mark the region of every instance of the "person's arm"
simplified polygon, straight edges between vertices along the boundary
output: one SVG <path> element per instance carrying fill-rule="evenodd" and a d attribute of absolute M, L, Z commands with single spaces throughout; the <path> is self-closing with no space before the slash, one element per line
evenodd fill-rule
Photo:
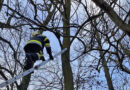
<path fill-rule="evenodd" d="M 53 60 L 52 51 L 50 46 L 50 42 L 48 38 L 46 37 L 44 40 L 46 49 L 48 54 L 49 54 L 50 59 Z"/>
<path fill-rule="evenodd" d="M 48 53 L 51 60 L 53 60 L 52 52 L 51 51 L 51 47 L 46 47 L 47 53 Z"/>

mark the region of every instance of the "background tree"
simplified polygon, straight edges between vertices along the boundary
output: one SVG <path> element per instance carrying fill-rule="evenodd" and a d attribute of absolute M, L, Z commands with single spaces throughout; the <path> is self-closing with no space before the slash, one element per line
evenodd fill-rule
<path fill-rule="evenodd" d="M 31 90 L 32 88 L 39 89 L 72 90 L 90 90 L 111 89 L 109 90 L 118 89 L 129 89 L 129 75 L 130 71 L 129 64 L 130 55 L 129 48 L 129 29 L 123 26 L 129 27 L 129 4 L 128 0 L 123 1 L 119 0 L 106 0 L 105 2 L 100 0 L 99 1 L 93 0 L 92 1 L 86 0 L 62 0 L 42 0 L 22 0 L 24 1 L 16 0 L 4 0 L 1 11 L 0 16 L 0 53 L 1 51 L 0 60 L 0 76 L 1 82 L 11 78 L 23 72 L 23 68 L 25 56 L 23 49 L 23 47 L 30 37 L 32 32 L 35 30 L 39 30 L 39 32 L 48 35 L 52 45 L 52 49 L 54 54 L 59 50 L 59 51 L 67 47 L 68 51 L 64 53 L 61 57 L 56 58 L 57 60 L 50 63 L 42 67 L 42 68 L 27 76 L 4 88 L 8 90 L 18 89 L 19 90 L 27 90 L 27 88 Z M 119 23 L 121 20 L 121 27 Z M 97 4 L 100 8 L 96 7 Z M 110 9 L 111 11 L 107 10 Z"/>

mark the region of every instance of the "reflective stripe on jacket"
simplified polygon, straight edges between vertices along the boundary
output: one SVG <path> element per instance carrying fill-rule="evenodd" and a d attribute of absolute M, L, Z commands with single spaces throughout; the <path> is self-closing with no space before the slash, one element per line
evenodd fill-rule
<path fill-rule="evenodd" d="M 26 44 L 34 43 L 40 45 L 38 46 L 42 47 L 42 43 L 40 41 L 36 40 L 29 40 Z"/>
<path fill-rule="evenodd" d="M 48 38 L 46 36 L 42 35 L 37 35 L 39 36 L 35 36 L 30 39 L 26 44 L 24 48 L 26 52 L 27 51 L 32 51 L 29 49 L 33 49 L 34 52 L 35 50 L 36 48 L 38 52 L 40 48 L 43 49 L 45 45 L 45 47 L 50 47 L 50 42 Z M 34 46 L 33 47 L 33 45 L 34 45 Z"/>
<path fill-rule="evenodd" d="M 42 35 L 37 35 L 39 36 L 35 36 L 30 39 L 27 43 L 28 44 L 33 43 L 37 44 L 43 48 L 45 47 L 43 46 L 48 47 L 50 47 L 50 42 L 48 38 L 46 36 Z"/>

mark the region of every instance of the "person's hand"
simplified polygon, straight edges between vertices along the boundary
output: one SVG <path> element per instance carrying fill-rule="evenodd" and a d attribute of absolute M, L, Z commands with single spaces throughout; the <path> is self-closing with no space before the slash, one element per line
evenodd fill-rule
<path fill-rule="evenodd" d="M 50 60 L 53 60 L 54 59 L 52 55 L 50 55 Z"/>

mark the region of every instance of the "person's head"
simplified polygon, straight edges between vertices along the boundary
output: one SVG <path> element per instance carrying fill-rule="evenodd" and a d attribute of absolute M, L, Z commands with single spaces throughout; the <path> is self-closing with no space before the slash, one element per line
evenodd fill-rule
<path fill-rule="evenodd" d="M 32 34 L 32 36 L 36 36 L 40 34 L 38 31 L 34 31 Z"/>

